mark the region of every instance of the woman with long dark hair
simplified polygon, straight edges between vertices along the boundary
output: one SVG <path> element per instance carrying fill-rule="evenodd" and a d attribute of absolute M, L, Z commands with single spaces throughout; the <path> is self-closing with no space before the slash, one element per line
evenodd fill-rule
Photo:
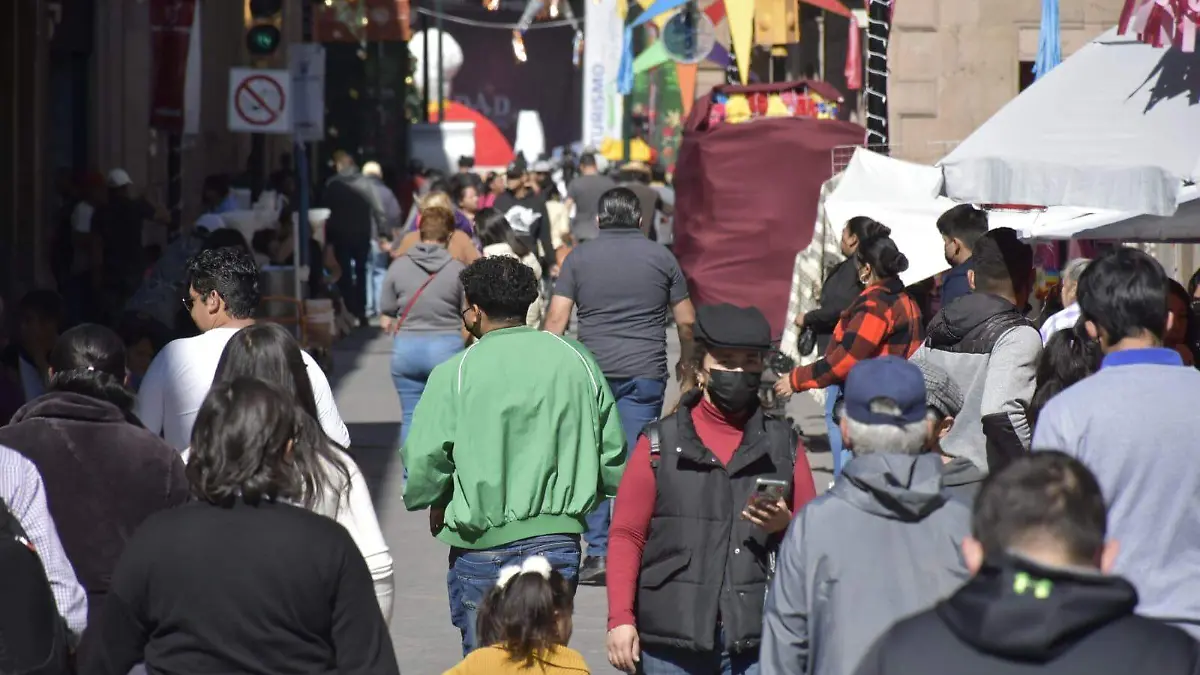
<path fill-rule="evenodd" d="M 297 440 L 290 459 L 298 471 L 303 487 L 298 503 L 308 509 L 335 520 L 343 525 L 358 546 L 373 578 L 377 597 L 385 619 L 390 621 L 393 597 L 393 562 L 379 526 L 369 489 L 357 465 L 345 451 L 322 431 L 305 440 Z M 310 418 L 317 420 L 316 402 L 299 346 L 288 330 L 277 324 L 263 323 L 243 328 L 227 344 L 214 377 L 214 385 L 248 377 L 266 382 L 291 392 L 294 403 Z"/>
<path fill-rule="evenodd" d="M 834 331 L 843 313 L 855 300 L 864 288 L 859 276 L 856 256 L 860 243 L 887 231 L 887 227 L 868 217 L 860 216 L 849 219 L 843 229 L 840 242 L 840 252 L 846 258 L 830 270 L 821 287 L 818 308 L 797 316 L 794 323 L 803 330 L 811 330 L 815 339 L 816 354 L 824 354 L 833 338 Z M 834 406 L 841 393 L 841 383 L 834 383 L 825 388 L 826 403 L 825 416 L 831 453 L 833 458 L 835 474 L 840 474 L 843 452 L 841 432 L 833 417 Z"/>
<path fill-rule="evenodd" d="M 83 324 L 61 334 L 49 356 L 49 391 L 20 408 L 9 426 L 0 428 L 0 444 L 17 450 L 36 465 L 44 482 L 49 509 L 67 555 L 89 599 L 89 614 L 94 617 L 108 588 L 114 567 L 131 534 L 153 513 L 184 503 L 189 496 L 184 467 L 175 449 L 144 428 L 131 412 L 135 396 L 127 387 L 126 353 L 123 341 L 113 330 L 96 324 Z"/>
<path fill-rule="evenodd" d="M 478 213 L 475 221 L 477 234 L 483 247 L 483 256 L 505 256 L 517 259 L 532 270 L 538 279 L 542 279 L 542 267 L 536 256 L 532 254 L 529 248 L 513 231 L 504 214 L 493 208 L 485 208 Z M 541 328 L 545 304 L 544 293 L 539 292 L 539 298 L 530 304 L 525 323 L 532 328 Z"/>
<path fill-rule="evenodd" d="M 1036 372 L 1036 385 L 1028 413 L 1030 429 L 1035 427 L 1039 413 L 1050 399 L 1072 385 L 1098 371 L 1103 357 L 1099 343 L 1088 336 L 1083 320 L 1079 320 L 1074 326 L 1053 332 L 1040 355 Z"/>
<path fill-rule="evenodd" d="M 900 274 L 908 269 L 908 260 L 891 238 L 889 228 L 880 224 L 870 236 L 860 241 L 853 257 L 857 277 L 864 289 L 840 316 L 824 356 L 811 364 L 794 369 L 788 377 L 780 378 L 775 385 L 776 394 L 786 397 L 796 392 L 842 384 L 853 366 L 860 361 L 886 355 L 909 357 L 920 347 L 924 337 L 924 324 L 919 306 L 906 291 Z M 849 453 L 843 449 L 841 461 L 835 460 L 835 477 L 849 457 Z"/>
<path fill-rule="evenodd" d="M 293 504 L 306 498 L 308 480 L 295 457 L 307 443 L 320 443 L 324 437 L 317 422 L 293 402 L 295 396 L 276 386 L 256 379 L 240 378 L 214 384 L 200 409 L 193 432 L 187 476 L 196 501 L 150 518 L 131 539 L 115 570 L 100 629 L 87 638 L 94 641 L 83 657 L 83 673 L 124 675 L 141 662 L 149 673 L 341 674 L 382 675 L 399 674 L 387 627 L 372 596 L 371 576 L 349 533 L 339 524 Z"/>

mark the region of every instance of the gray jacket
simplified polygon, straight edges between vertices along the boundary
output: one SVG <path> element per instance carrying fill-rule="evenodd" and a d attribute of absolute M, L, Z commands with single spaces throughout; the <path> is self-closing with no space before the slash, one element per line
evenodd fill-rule
<path fill-rule="evenodd" d="M 930 362 L 946 370 L 964 393 L 963 405 L 950 432 L 939 442 L 944 455 L 967 458 L 986 473 L 996 459 L 1013 457 L 1029 451 L 1032 433 L 1027 410 L 1035 388 L 1037 364 L 1042 350 L 1040 334 L 1007 299 L 984 293 L 972 293 L 943 308 L 930 323 L 926 341 L 911 358 Z"/>
<path fill-rule="evenodd" d="M 842 476 L 829 492 L 810 503 L 796 516 L 781 546 L 776 571 L 765 605 L 760 664 L 762 675 L 846 675 L 852 673 L 873 642 L 897 620 L 927 608 L 953 591 L 968 577 L 959 547 L 970 528 L 970 511 L 962 504 L 948 500 L 941 491 L 941 458 L 929 453 L 920 455 L 876 454 L 857 456 L 845 466 Z"/>
<path fill-rule="evenodd" d="M 436 244 L 420 243 L 392 262 L 385 277 L 380 298 L 380 312 L 398 318 L 411 303 L 411 308 L 399 329 L 403 332 L 452 332 L 462 329 L 461 311 L 463 291 L 458 275 L 464 268 L 462 263 L 454 259 L 445 247 Z M 420 296 L 413 300 L 419 290 Z M 421 290 L 428 280 L 428 286 Z"/>

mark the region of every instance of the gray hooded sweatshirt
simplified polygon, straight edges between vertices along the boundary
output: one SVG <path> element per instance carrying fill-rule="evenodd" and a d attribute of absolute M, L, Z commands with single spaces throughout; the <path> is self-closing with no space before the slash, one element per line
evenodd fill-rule
<path fill-rule="evenodd" d="M 462 328 L 461 310 L 463 290 L 458 276 L 465 266 L 453 258 L 445 247 L 436 244 L 420 243 L 392 262 L 385 277 L 380 298 L 380 309 L 382 313 L 398 318 L 412 304 L 400 328 L 401 332 L 455 332 Z M 428 280 L 427 285 L 414 302 L 413 298 Z"/>
<path fill-rule="evenodd" d="M 958 588 L 969 577 L 959 547 L 970 528 L 970 510 L 942 494 L 942 460 L 936 455 L 869 454 L 854 457 L 830 491 L 807 505 L 793 521 L 778 554 L 777 570 L 766 600 L 760 662 L 762 675 L 847 675 L 853 672 L 873 642 L 899 619 L 928 608 Z"/>

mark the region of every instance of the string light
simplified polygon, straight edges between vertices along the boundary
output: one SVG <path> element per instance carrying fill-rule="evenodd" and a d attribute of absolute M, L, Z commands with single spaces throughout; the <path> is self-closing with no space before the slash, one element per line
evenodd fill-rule
<path fill-rule="evenodd" d="M 549 9 L 549 14 L 550 18 L 554 19 L 559 16 L 559 0 L 552 0 Z"/>
<path fill-rule="evenodd" d="M 499 4 L 500 0 L 484 0 L 484 4 L 485 8 L 489 11 L 497 11 L 499 8 Z"/>
<path fill-rule="evenodd" d="M 523 63 L 527 61 L 527 54 L 521 33 L 514 30 L 513 35 L 512 44 L 515 56 L 518 62 Z"/>

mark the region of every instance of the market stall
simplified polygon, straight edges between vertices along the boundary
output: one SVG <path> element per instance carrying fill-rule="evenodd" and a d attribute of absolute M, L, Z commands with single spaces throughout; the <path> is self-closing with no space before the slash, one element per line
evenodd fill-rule
<path fill-rule="evenodd" d="M 811 243 L 821 185 L 832 175 L 831 152 L 836 147 L 862 145 L 865 129 L 852 123 L 810 116 L 823 104 L 829 112 L 841 96 L 822 83 L 796 82 L 783 84 L 719 87 L 694 106 L 684 133 L 675 178 L 677 197 L 674 250 L 688 279 L 693 301 L 699 304 L 752 301 L 770 320 L 774 334 L 782 334 L 788 301 L 790 274 L 796 254 Z"/>

